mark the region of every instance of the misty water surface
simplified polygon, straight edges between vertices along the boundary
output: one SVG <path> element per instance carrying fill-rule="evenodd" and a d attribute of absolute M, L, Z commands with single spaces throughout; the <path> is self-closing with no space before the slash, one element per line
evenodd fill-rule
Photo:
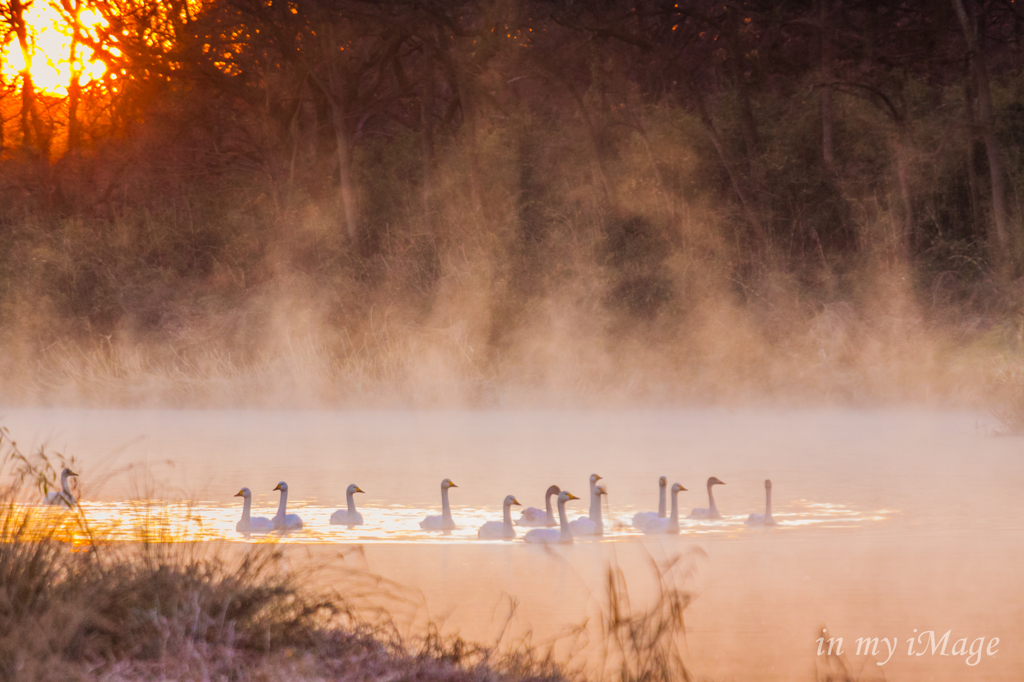
<path fill-rule="evenodd" d="M 827 658 L 815 656 L 821 627 L 846 641 L 848 664 L 866 679 L 1013 679 L 1024 664 L 1020 646 L 1024 623 L 1018 568 L 1023 558 L 1020 487 L 1024 472 L 1020 439 L 989 437 L 975 415 L 956 412 L 852 410 L 712 410 L 581 412 L 94 411 L 5 409 L 2 417 L 23 450 L 41 444 L 75 458 L 82 477 L 83 505 L 90 516 L 113 530 L 130 524 L 135 497 L 192 502 L 192 520 L 179 526 L 184 537 L 246 542 L 234 529 L 241 507 L 233 496 L 242 485 L 254 490 L 254 514 L 272 516 L 277 504 L 276 482 L 286 479 L 291 489 L 289 510 L 303 515 L 307 528 L 284 539 L 324 560 L 372 571 L 419 592 L 419 606 L 405 614 L 410 627 L 428 617 L 444 619 L 445 628 L 485 642 L 498 635 L 513 602 L 518 605 L 512 631 L 543 641 L 599 614 L 606 568 L 619 565 L 641 600 L 652 593 L 651 563 L 682 555 L 695 572 L 688 583 L 697 597 L 687 615 L 689 660 L 695 672 L 721 679 L 810 679 Z M 521 543 L 479 543 L 474 532 L 483 520 L 498 519 L 503 496 L 512 492 L 526 505 L 542 506 L 544 489 L 554 482 L 586 499 L 588 474 L 605 476 L 607 538 L 552 550 Z M 646 538 L 627 526 L 634 511 L 657 508 L 657 477 L 663 474 L 690 489 L 679 498 L 684 513 L 707 502 L 703 481 L 713 474 L 727 483 L 715 489 L 722 523 L 684 523 L 680 537 Z M 907 641 L 916 631 L 952 632 L 950 640 L 1000 637 L 997 653 L 967 667 L 964 656 L 907 655 Z M 418 519 L 439 511 L 439 482 L 446 476 L 458 482 L 450 497 L 459 530 L 447 536 L 419 531 Z M 353 481 L 368 492 L 358 499 L 367 524 L 357 530 L 328 526 L 329 514 L 344 504 L 344 488 Z M 849 647 L 857 637 L 897 637 L 901 644 L 892 657 L 857 656 Z M 765 477 L 774 480 L 774 510 L 779 528 L 749 529 L 742 522 L 750 512 L 763 512 Z M 570 518 L 587 513 L 585 499 L 570 505 Z"/>

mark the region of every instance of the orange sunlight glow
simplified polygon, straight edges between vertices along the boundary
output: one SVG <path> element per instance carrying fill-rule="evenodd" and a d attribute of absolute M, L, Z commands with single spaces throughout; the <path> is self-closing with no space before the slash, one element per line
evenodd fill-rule
<path fill-rule="evenodd" d="M 101 78 L 106 70 L 106 65 L 94 56 L 93 51 L 87 46 L 80 43 L 75 46 L 75 60 L 71 62 L 72 28 L 50 2 L 36 0 L 25 10 L 24 17 L 29 32 L 30 52 L 30 63 L 28 69 L 36 88 L 41 91 L 57 95 L 65 95 L 74 73 L 78 73 L 82 85 Z M 10 39 L 3 47 L 2 74 L 5 81 L 13 82 L 26 68 L 25 60 L 16 36 L 12 33 Z M 106 20 L 99 14 L 91 10 L 82 10 L 79 15 L 79 34 L 95 38 L 95 30 L 106 25 Z"/>

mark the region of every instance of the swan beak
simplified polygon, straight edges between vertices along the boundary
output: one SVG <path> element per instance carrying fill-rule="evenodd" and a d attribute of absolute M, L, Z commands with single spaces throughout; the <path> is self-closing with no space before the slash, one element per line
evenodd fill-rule
<path fill-rule="evenodd" d="M 458 487 L 454 482 L 450 482 L 449 485 L 450 488 Z"/>
<path fill-rule="evenodd" d="M 244 497 L 244 493 L 241 491 L 240 491 L 233 496 L 240 497 Z"/>
<path fill-rule="evenodd" d="M 521 503 L 519 503 L 517 499 L 513 498 L 512 502 L 511 503 L 512 505 L 521 506 L 522 506 Z"/>
<path fill-rule="evenodd" d="M 602 476 L 598 475 L 595 474 L 595 481 L 602 480 L 603 478 Z"/>
<path fill-rule="evenodd" d="M 78 474 L 74 472 L 69 470 L 68 472 L 68 476 L 78 476 Z"/>
<path fill-rule="evenodd" d="M 281 487 L 279 483 L 278 485 L 272 490 L 277 491 L 281 490 Z"/>
<path fill-rule="evenodd" d="M 571 500 L 576 500 L 580 499 L 580 498 L 571 493 L 568 494 L 568 499 Z"/>
<path fill-rule="evenodd" d="M 686 491 L 689 490 L 684 487 L 680 486 L 680 491 Z"/>
<path fill-rule="evenodd" d="M 356 493 L 366 493 L 362 489 L 357 486 L 354 491 Z"/>

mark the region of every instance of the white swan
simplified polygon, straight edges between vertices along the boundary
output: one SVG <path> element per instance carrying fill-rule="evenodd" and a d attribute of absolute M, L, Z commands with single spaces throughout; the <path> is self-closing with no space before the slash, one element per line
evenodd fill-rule
<path fill-rule="evenodd" d="M 356 509 L 354 499 L 354 493 L 366 493 L 355 484 L 350 484 L 346 491 L 347 508 L 342 510 L 340 509 L 334 512 L 330 518 L 330 523 L 336 525 L 346 525 L 351 526 L 363 524 L 363 517 Z"/>
<path fill-rule="evenodd" d="M 771 503 L 772 489 L 772 483 L 770 479 L 766 479 L 764 485 L 766 492 L 766 509 L 765 514 L 761 514 L 751 513 L 745 523 L 748 525 L 756 525 L 773 526 L 778 524 L 772 516 L 772 507 Z"/>
<path fill-rule="evenodd" d="M 51 491 L 44 496 L 44 504 L 49 505 L 56 505 L 72 507 L 77 503 L 69 488 L 67 479 L 71 476 L 76 476 L 78 475 L 69 468 L 64 468 L 61 474 L 61 491 Z"/>
<path fill-rule="evenodd" d="M 722 519 L 715 502 L 712 491 L 712 486 L 720 484 L 724 485 L 724 482 L 716 477 L 710 477 L 707 482 L 707 488 L 709 500 L 709 508 L 696 508 L 691 511 L 689 518 L 696 519 Z"/>
<path fill-rule="evenodd" d="M 280 490 L 281 494 L 278 510 L 273 519 L 274 528 L 280 530 L 297 530 L 303 528 L 303 523 L 300 517 L 295 514 L 287 514 L 286 509 L 288 494 L 288 486 L 286 482 L 282 481 L 273 489 L 276 491 Z"/>
<path fill-rule="evenodd" d="M 601 476 L 595 473 L 591 475 L 589 479 L 590 495 L 590 505 L 588 513 L 588 518 L 596 518 L 600 513 L 600 495 L 596 491 L 599 480 L 603 480 Z"/>
<path fill-rule="evenodd" d="M 243 507 L 242 518 L 236 525 L 236 531 L 243 533 L 263 533 L 272 531 L 275 525 L 271 519 L 264 517 L 251 517 L 251 490 L 244 486 L 235 496 L 243 497 Z"/>
<path fill-rule="evenodd" d="M 530 543 L 573 543 L 572 531 L 566 517 L 565 505 L 567 501 L 580 499 L 568 491 L 559 492 L 557 505 L 560 525 L 560 529 L 548 528 L 539 528 L 529 531 L 524 537 L 524 541 Z"/>
<path fill-rule="evenodd" d="M 448 492 L 450 488 L 459 487 L 450 480 L 446 478 L 441 482 L 442 514 L 439 516 L 434 515 L 428 516 L 420 522 L 421 529 L 432 531 L 454 530 L 456 527 L 451 514 Z"/>
<path fill-rule="evenodd" d="M 647 523 L 653 520 L 666 518 L 666 497 L 667 477 L 661 476 L 659 479 L 659 498 L 658 511 L 654 512 L 648 511 L 635 514 L 632 521 L 632 525 L 636 528 L 642 530 Z"/>
<path fill-rule="evenodd" d="M 688 490 L 676 482 L 671 489 L 672 496 L 670 517 L 664 518 L 656 518 L 649 521 L 642 529 L 645 534 L 678 534 L 680 530 L 679 525 L 678 493 Z"/>
<path fill-rule="evenodd" d="M 592 507 L 596 512 L 595 516 L 587 517 L 581 517 L 569 523 L 570 527 L 574 535 L 589 536 L 604 536 L 604 528 L 601 513 L 601 508 L 600 497 L 608 494 L 603 486 L 597 485 L 592 493 L 597 502 Z"/>
<path fill-rule="evenodd" d="M 542 510 L 534 507 L 530 507 L 523 510 L 520 518 L 516 521 L 516 525 L 531 527 L 552 527 L 557 525 L 553 511 L 551 498 L 558 495 L 561 491 L 558 485 L 552 485 L 546 490 L 545 497 L 546 510 Z"/>
<path fill-rule="evenodd" d="M 514 495 L 509 495 L 504 498 L 503 505 L 503 522 L 493 521 L 486 522 L 478 529 L 478 539 L 490 539 L 513 540 L 516 538 L 516 532 L 512 523 L 511 512 L 511 506 L 515 505 L 521 506 Z"/>

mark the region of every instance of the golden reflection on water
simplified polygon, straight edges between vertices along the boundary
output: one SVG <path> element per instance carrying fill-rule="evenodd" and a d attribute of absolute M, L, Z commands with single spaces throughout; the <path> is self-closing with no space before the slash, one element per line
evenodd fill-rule
<path fill-rule="evenodd" d="M 364 525 L 351 527 L 329 524 L 334 508 L 296 502 L 289 505 L 289 512 L 299 514 L 305 526 L 299 531 L 244 534 L 235 530 L 241 514 L 240 505 L 224 505 L 200 502 L 172 502 L 161 500 L 134 500 L 121 502 L 81 502 L 79 511 L 26 505 L 19 510 L 33 519 L 26 536 L 49 537 L 79 545 L 94 540 L 109 542 L 202 542 L 206 541 L 273 542 L 308 544 L 359 544 L 382 543 L 427 544 L 462 542 L 505 544 L 502 540 L 479 541 L 476 530 L 486 521 L 500 520 L 501 509 L 452 507 L 457 529 L 446 532 L 430 532 L 419 529 L 419 521 L 438 510 L 407 506 L 363 506 Z M 680 536 L 704 536 L 709 534 L 739 537 L 746 533 L 784 532 L 788 529 L 813 527 L 827 529 L 853 528 L 884 522 L 897 513 L 893 510 L 860 510 L 841 505 L 798 500 L 787 509 L 773 513 L 779 525 L 771 528 L 745 526 L 747 515 L 727 515 L 716 521 L 680 519 Z M 612 542 L 627 541 L 646 536 L 630 524 L 635 510 L 629 508 L 605 513 L 605 535 L 599 538 L 576 535 L 578 542 Z M 271 517 L 275 510 L 254 510 L 253 515 Z M 518 543 L 529 528 L 517 527 Z M 584 514 L 571 514 L 571 519 Z"/>

